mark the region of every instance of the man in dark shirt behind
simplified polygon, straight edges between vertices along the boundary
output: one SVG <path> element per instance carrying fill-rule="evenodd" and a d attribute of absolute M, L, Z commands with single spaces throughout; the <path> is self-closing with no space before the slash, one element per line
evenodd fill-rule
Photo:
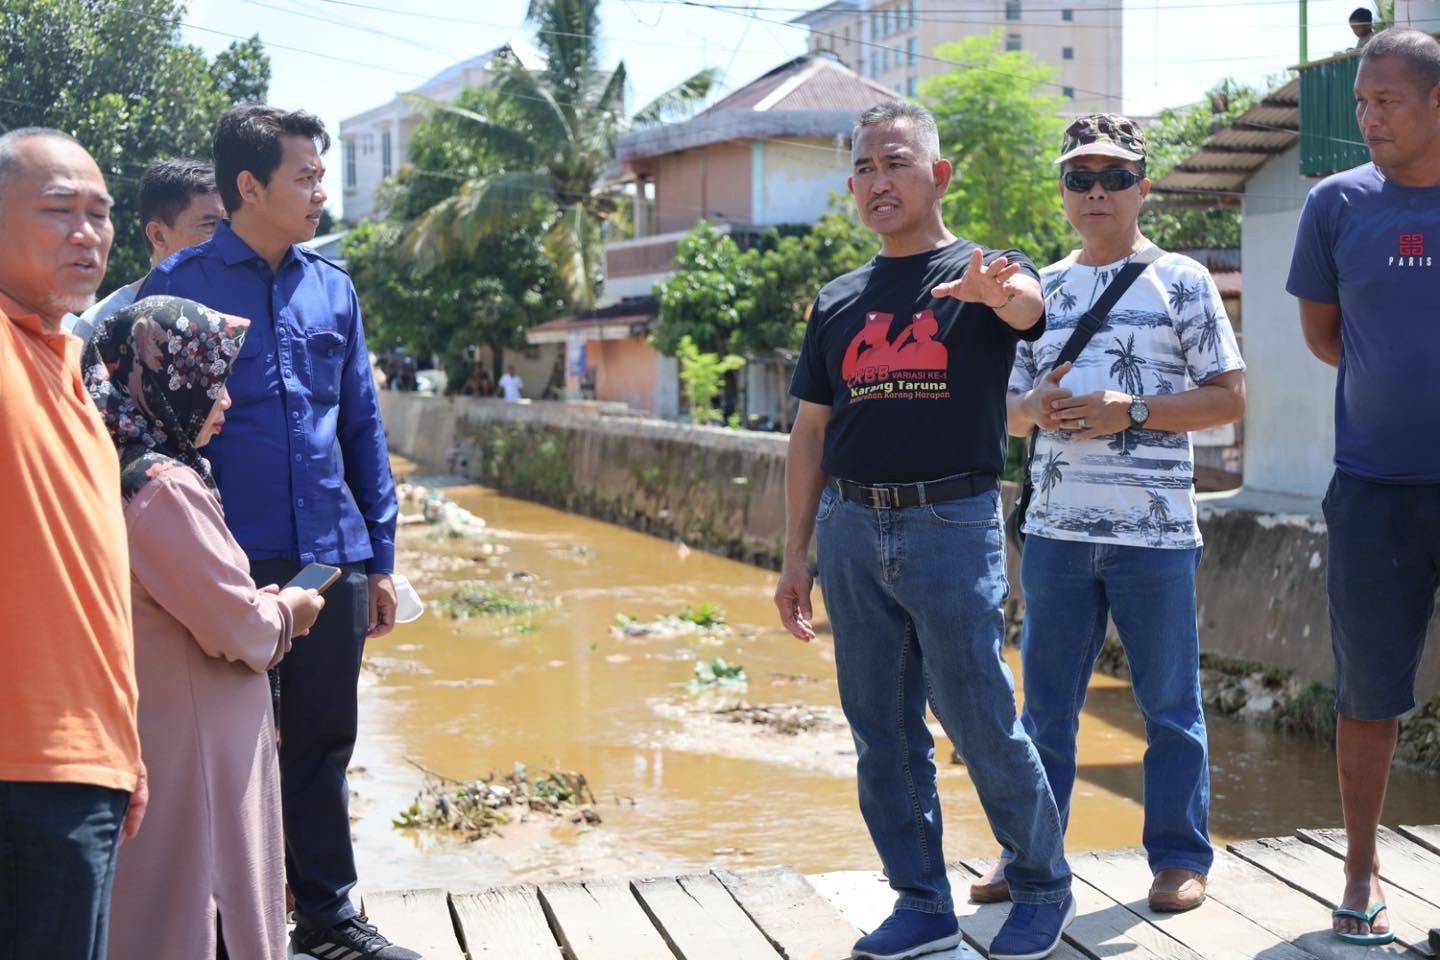
<path fill-rule="evenodd" d="M 1036 268 L 1018 251 L 989 251 L 948 232 L 939 204 L 953 171 L 940 154 L 935 120 L 915 104 L 889 101 L 862 114 L 854 131 L 850 185 L 863 222 L 881 237 L 881 253 L 865 265 L 825 286 L 815 301 L 791 390 L 801 404 L 788 449 L 786 555 L 775 599 L 784 625 L 800 640 L 813 639 L 807 545 L 816 534 L 821 585 L 832 625 L 841 701 L 857 745 L 860 809 L 898 899 L 889 920 L 855 944 L 855 958 L 898 960 L 952 947 L 960 941 L 942 850 L 933 740 L 925 724 L 926 698 L 961 753 L 995 835 L 1018 856 L 1005 868 L 1015 906 L 989 949 L 996 960 L 1044 957 L 1054 950 L 1074 911 L 1059 815 L 1036 750 L 1016 718 L 1012 678 L 1001 655 L 1006 577 L 997 479 L 1006 455 L 1006 384 L 1018 339 L 1036 339 L 1045 328 Z"/>
<path fill-rule="evenodd" d="M 309 561 L 340 565 L 345 575 L 327 591 L 326 611 L 279 667 L 282 788 L 288 879 L 295 897 L 296 928 L 291 941 L 297 956 L 418 960 L 420 954 L 389 944 L 348 899 L 357 878 L 350 836 L 346 771 L 357 732 L 356 688 L 365 638 L 387 634 L 394 624 L 393 543 L 397 505 L 356 296 L 346 272 L 299 243 L 313 239 L 325 200 L 322 154 L 331 142 L 320 120 L 310 114 L 246 104 L 228 111 L 218 123 L 214 146 L 217 185 L 230 220 L 219 225 L 212 239 L 172 257 L 152 271 L 139 295 L 172 294 L 251 320 L 251 329 L 228 384 L 233 403 L 225 431 L 206 448 L 225 504 L 227 521 L 261 582 L 285 583 Z"/>

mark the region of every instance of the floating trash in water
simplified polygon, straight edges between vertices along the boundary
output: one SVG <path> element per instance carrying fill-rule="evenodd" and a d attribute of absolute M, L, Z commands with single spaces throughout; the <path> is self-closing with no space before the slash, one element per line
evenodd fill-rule
<path fill-rule="evenodd" d="M 542 610 L 550 605 L 546 602 L 521 595 L 513 591 L 491 585 L 478 583 L 463 586 L 457 589 L 448 597 L 434 601 L 435 608 L 455 619 L 465 619 L 481 616 L 506 615 L 514 616 L 527 614 Z"/>
<path fill-rule="evenodd" d="M 412 804 L 391 821 L 394 827 L 405 829 L 429 829 L 461 833 L 470 842 L 489 836 L 506 824 L 526 821 L 537 815 L 592 826 L 602 822 L 586 777 L 575 771 L 544 771 L 532 781 L 525 765 L 517 762 L 512 772 L 499 777 L 493 772 L 488 777 L 466 782 L 446 777 L 410 761 L 425 774 L 425 782 Z"/>

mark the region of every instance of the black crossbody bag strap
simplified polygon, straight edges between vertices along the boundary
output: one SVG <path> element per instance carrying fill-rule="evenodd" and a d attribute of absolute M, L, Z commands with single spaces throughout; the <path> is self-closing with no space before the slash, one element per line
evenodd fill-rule
<path fill-rule="evenodd" d="M 1079 320 L 1076 327 L 1060 352 L 1052 369 L 1077 358 L 1103 324 L 1114 306 L 1138 277 L 1166 252 L 1155 244 L 1151 244 L 1134 255 L 1110 283 L 1091 307 Z M 1023 522 L 1033 492 L 1032 469 L 1040 431 L 1038 425 L 1029 434 L 1020 497 L 1007 522 L 1010 539 L 1018 549 L 1023 547 Z"/>

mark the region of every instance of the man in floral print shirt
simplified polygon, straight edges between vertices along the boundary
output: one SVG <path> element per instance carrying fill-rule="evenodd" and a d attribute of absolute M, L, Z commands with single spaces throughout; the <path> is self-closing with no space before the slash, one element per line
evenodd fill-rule
<path fill-rule="evenodd" d="M 1065 214 L 1082 239 L 1080 249 L 1040 272 L 1047 305 L 1047 331 L 1038 341 L 1018 344 L 1008 403 L 1008 430 L 1019 437 L 1041 428 L 1032 476 L 1036 492 L 1026 518 L 1022 578 L 1026 607 L 1022 644 L 1025 728 L 1036 744 L 1064 821 L 1076 774 L 1076 732 L 1087 683 L 1112 614 L 1129 661 L 1134 691 L 1146 722 L 1144 843 L 1154 877 L 1148 900 L 1154 910 L 1186 910 L 1202 902 L 1213 856 L 1208 836 L 1208 750 L 1199 686 L 1195 575 L 1202 554 L 1192 482 L 1191 432 L 1238 421 L 1245 407 L 1244 365 L 1214 282 L 1202 265 L 1179 254 L 1165 253 L 1135 280 L 1073 363 L 1050 369 L 1078 322 L 1131 257 L 1150 245 L 1138 228 L 1138 214 L 1149 188 L 1144 137 L 1133 121 L 1109 114 L 1078 118 L 1067 130 L 1059 159 Z M 1003 882 L 993 876 L 975 886 L 977 899 L 1003 897 Z"/>

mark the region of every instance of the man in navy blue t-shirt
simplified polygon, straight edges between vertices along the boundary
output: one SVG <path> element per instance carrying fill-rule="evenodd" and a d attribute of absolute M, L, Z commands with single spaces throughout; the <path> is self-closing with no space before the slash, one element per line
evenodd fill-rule
<path fill-rule="evenodd" d="M 1440 576 L 1440 446 L 1431 417 L 1440 407 L 1440 162 L 1440 43 L 1424 32 L 1392 28 L 1375 35 L 1365 47 L 1355 84 L 1357 121 L 1374 161 L 1328 178 L 1312 191 L 1302 212 L 1287 290 L 1298 298 L 1306 343 L 1319 359 L 1337 368 L 1335 472 L 1323 505 L 1329 532 L 1328 582 L 1336 672 L 1337 760 L 1347 836 L 1346 887 L 1333 926 L 1343 940 L 1381 944 L 1395 939 L 1378 878 L 1376 834 L 1397 736 L 1398 717 L 1415 705 L 1414 685 Z"/>
<path fill-rule="evenodd" d="M 783 625 L 802 641 L 813 638 L 808 542 L 816 536 L 820 579 L 833 632 L 841 702 L 857 746 L 860 808 L 897 899 L 892 916 L 855 945 L 855 958 L 898 960 L 953 947 L 960 941 L 943 854 L 933 741 L 925 722 L 927 700 L 964 759 L 995 837 L 1016 856 L 1005 869 L 1015 906 L 989 949 L 992 958 L 1043 957 L 1054 949 L 1074 912 L 1060 818 L 1038 754 L 1016 716 L 1012 677 L 1001 655 L 1006 574 L 997 481 L 1006 453 L 1006 385 L 1018 341 L 1044 332 L 1042 299 L 1035 266 L 1017 251 L 989 251 L 948 232 L 939 209 L 953 169 L 940 155 L 935 120 L 916 105 L 891 100 L 860 115 L 854 134 L 850 188 L 864 223 L 881 237 L 881 252 L 864 266 L 827 284 L 815 301 L 791 390 L 801 405 L 788 447 L 786 555 L 775 599 Z"/>

